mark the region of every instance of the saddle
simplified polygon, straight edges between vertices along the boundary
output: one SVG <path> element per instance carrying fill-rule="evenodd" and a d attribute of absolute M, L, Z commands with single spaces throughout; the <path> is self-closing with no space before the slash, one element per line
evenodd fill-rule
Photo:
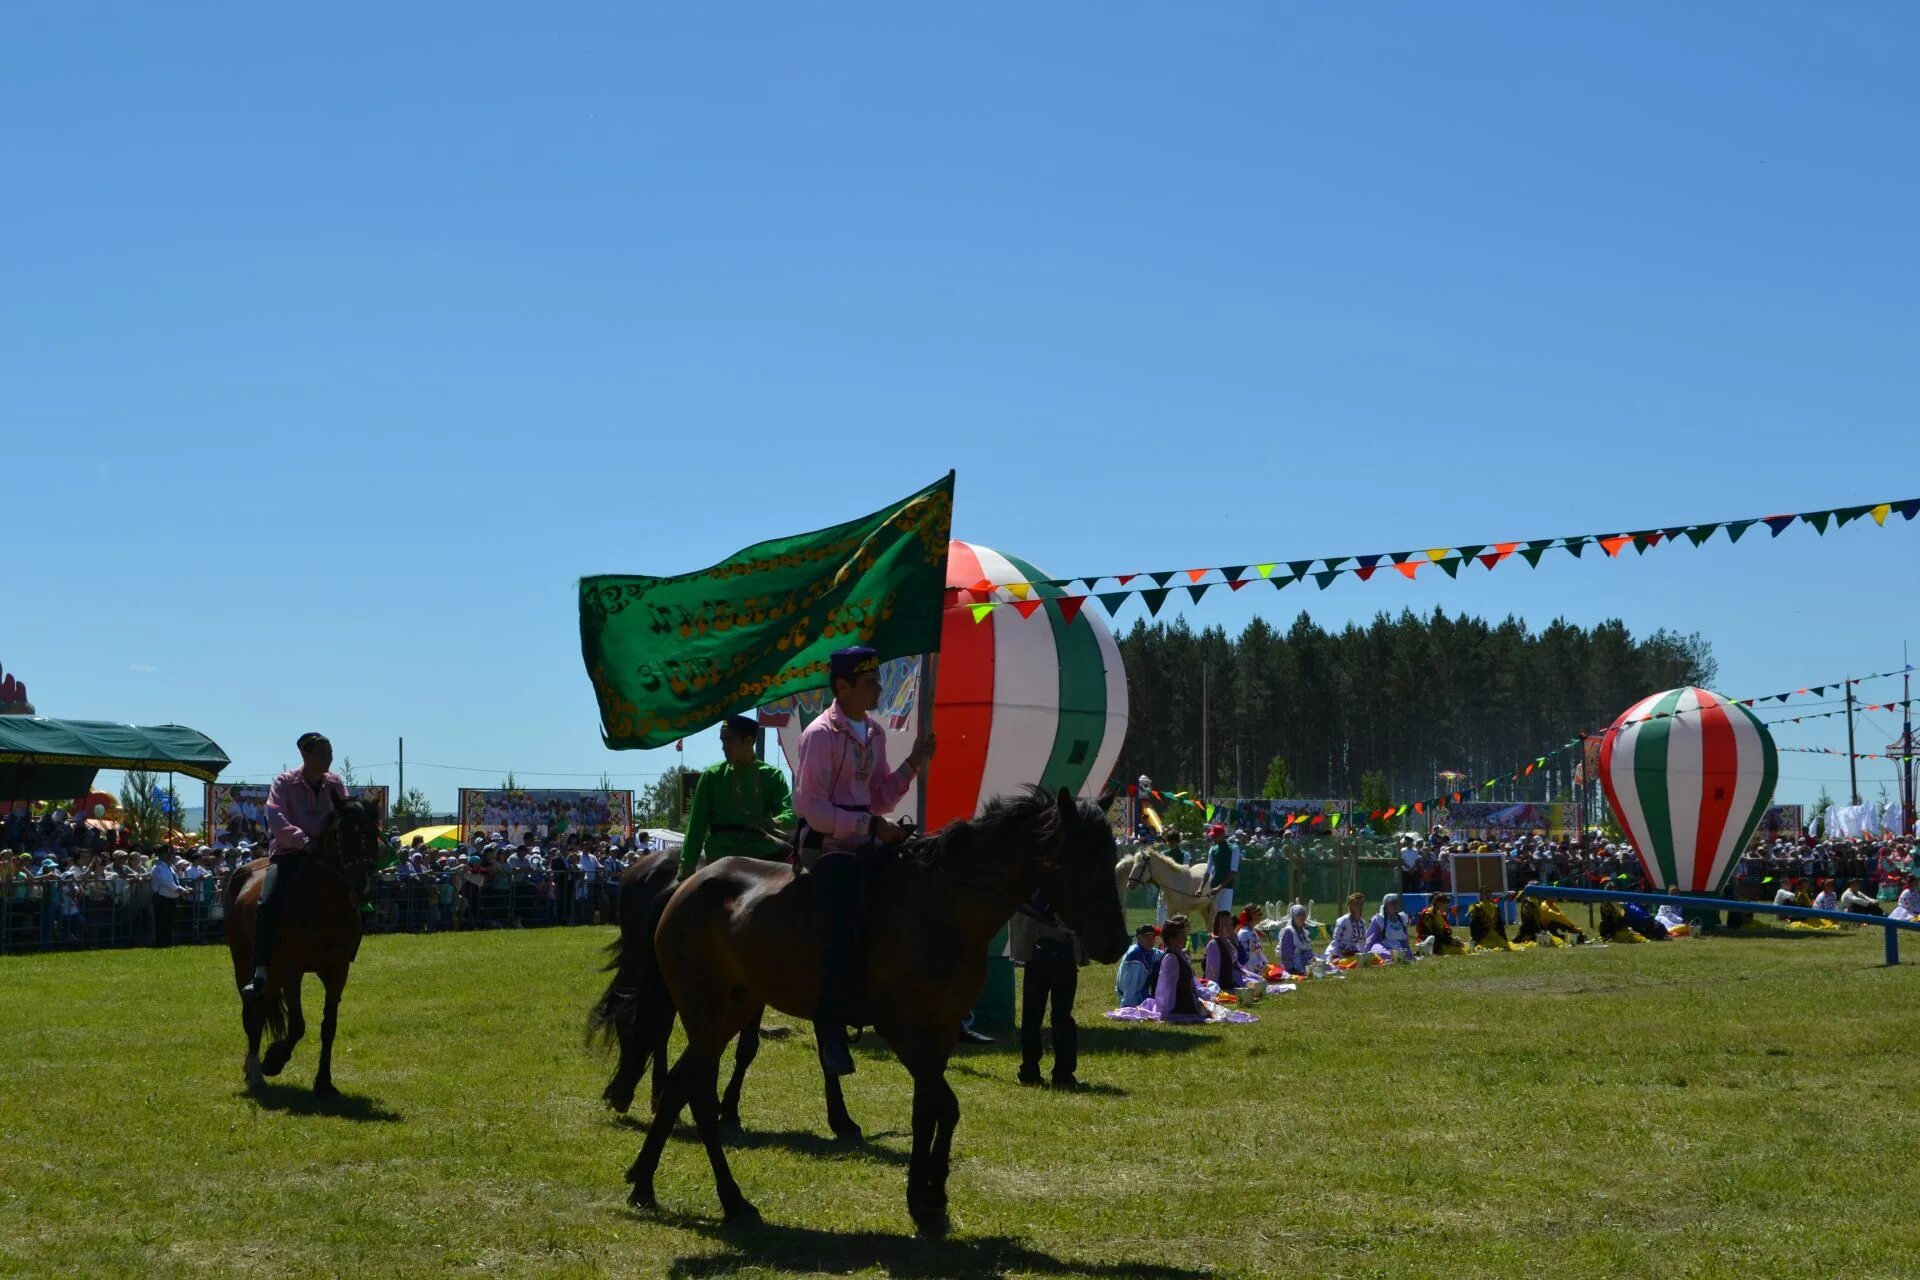
<path fill-rule="evenodd" d="M 868 955 L 866 928 L 874 907 L 874 888 L 879 872 L 900 856 L 898 847 L 883 845 L 870 839 L 854 853 L 856 872 L 856 898 L 847 974 L 846 1008 L 868 1011 Z M 796 830 L 791 861 L 797 878 L 809 874 L 821 848 L 819 839 L 807 840 L 810 831 L 803 822 Z M 848 1023 L 848 1043 L 857 1043 L 867 1023 Z M 910 840 L 918 833 L 916 824 L 907 821 L 900 823 Z"/>

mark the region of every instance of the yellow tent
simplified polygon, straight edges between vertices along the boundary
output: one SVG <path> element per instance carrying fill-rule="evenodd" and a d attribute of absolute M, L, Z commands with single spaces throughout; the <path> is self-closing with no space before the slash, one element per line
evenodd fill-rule
<path fill-rule="evenodd" d="M 427 826 L 416 828 L 401 835 L 400 844 L 402 851 L 411 847 L 416 837 L 420 837 L 426 847 L 437 849 L 453 849 L 458 847 L 460 843 L 459 837 L 460 829 L 456 824 L 443 826 Z"/>

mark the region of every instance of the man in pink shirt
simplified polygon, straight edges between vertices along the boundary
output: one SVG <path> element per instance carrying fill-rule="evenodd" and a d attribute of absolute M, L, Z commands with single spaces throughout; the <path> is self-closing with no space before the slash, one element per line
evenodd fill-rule
<path fill-rule="evenodd" d="M 817 853 L 809 871 L 821 923 L 821 992 L 814 1019 L 822 1070 L 832 1075 L 848 1075 L 855 1069 L 846 1042 L 846 996 L 858 924 L 859 873 L 855 854 L 872 844 L 898 845 L 906 836 L 902 827 L 883 816 L 896 806 L 934 753 L 934 735 L 926 734 L 896 770 L 888 767 L 884 728 L 868 714 L 880 700 L 879 662 L 873 649 L 858 647 L 839 650 L 830 657 L 830 680 L 835 702 L 801 734 L 792 807 L 800 823 L 799 840 L 802 862 Z"/>
<path fill-rule="evenodd" d="M 309 841 L 316 839 L 335 805 L 348 799 L 343 780 L 329 769 L 333 758 L 330 741 L 318 732 L 302 734 L 296 743 L 303 760 L 301 768 L 280 773 L 271 784 L 266 810 L 271 842 L 270 862 L 257 907 L 254 944 L 255 971 L 252 979 L 242 991 L 243 1000 L 252 1000 L 265 989 L 286 883 L 297 878 Z"/>

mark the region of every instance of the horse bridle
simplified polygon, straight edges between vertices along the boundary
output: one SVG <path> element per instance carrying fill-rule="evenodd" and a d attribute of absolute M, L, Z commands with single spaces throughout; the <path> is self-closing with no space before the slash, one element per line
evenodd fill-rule
<path fill-rule="evenodd" d="M 309 860 L 310 865 L 340 882 L 352 897 L 358 898 L 360 894 L 354 874 L 363 869 L 370 872 L 377 859 L 372 852 L 363 857 L 348 858 L 343 850 L 345 821 L 337 809 L 330 817 L 328 825 L 323 831 L 324 839 L 311 851 L 316 855 Z"/>
<path fill-rule="evenodd" d="M 1130 892 L 1135 891 L 1152 882 L 1152 866 L 1149 858 L 1144 855 L 1136 855 L 1135 862 L 1135 868 L 1129 872 L 1127 887 Z"/>

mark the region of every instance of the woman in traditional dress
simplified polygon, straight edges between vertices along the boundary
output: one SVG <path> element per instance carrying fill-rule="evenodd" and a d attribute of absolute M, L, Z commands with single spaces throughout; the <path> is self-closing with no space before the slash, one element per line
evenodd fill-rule
<path fill-rule="evenodd" d="M 1419 913 L 1415 927 L 1417 940 L 1424 943 L 1431 940 L 1431 954 L 1436 955 L 1466 955 L 1468 950 L 1467 944 L 1455 937 L 1446 913 L 1451 901 L 1449 894 L 1441 893 L 1432 896 L 1427 907 Z"/>
<path fill-rule="evenodd" d="M 1839 901 L 1831 880 L 1823 880 L 1820 886 L 1820 891 L 1813 900 L 1813 907 L 1818 910 L 1831 911 L 1839 911 Z"/>
<path fill-rule="evenodd" d="M 1307 973 L 1316 956 L 1305 904 L 1295 903 L 1289 907 L 1289 922 L 1281 932 L 1279 939 L 1280 964 L 1288 974 L 1299 976 Z"/>
<path fill-rule="evenodd" d="M 1364 916 L 1364 896 L 1357 892 L 1348 895 L 1347 912 L 1335 922 L 1325 959 L 1331 964 L 1356 960 L 1366 949 L 1367 922 Z"/>
<path fill-rule="evenodd" d="M 1470 936 L 1474 946 L 1490 950 L 1511 951 L 1532 945 L 1524 941 L 1517 944 L 1508 938 L 1505 924 L 1500 915 L 1501 898 L 1483 896 L 1475 902 L 1469 911 L 1469 924 Z"/>
<path fill-rule="evenodd" d="M 1389 893 L 1383 897 L 1381 911 L 1372 918 L 1365 940 L 1367 951 L 1381 962 L 1413 960 L 1412 941 L 1413 926 L 1403 909 L 1401 894 Z"/>
<path fill-rule="evenodd" d="M 1909 874 L 1905 879 L 1905 886 L 1901 892 L 1894 908 L 1890 913 L 1890 918 L 1897 920 L 1913 920 L 1920 917 L 1920 878 Z"/>
<path fill-rule="evenodd" d="M 1193 969 L 1187 955 L 1188 921 L 1184 915 L 1174 915 L 1169 917 L 1162 931 L 1163 953 L 1158 969 L 1154 995 L 1158 1014 L 1162 1021 L 1203 1021 L 1207 1018 L 1200 1005 Z"/>
<path fill-rule="evenodd" d="M 1258 926 L 1263 918 L 1263 909 L 1257 904 L 1249 904 L 1241 913 L 1239 918 L 1240 928 L 1236 936 L 1238 947 L 1238 959 L 1243 969 L 1257 981 L 1264 980 L 1269 968 Z"/>
<path fill-rule="evenodd" d="M 1204 959 L 1204 974 L 1207 979 L 1217 985 L 1222 994 L 1229 994 L 1241 988 L 1237 949 L 1234 937 L 1233 916 L 1229 910 L 1219 910 L 1214 913 L 1211 938 L 1206 948 Z"/>

